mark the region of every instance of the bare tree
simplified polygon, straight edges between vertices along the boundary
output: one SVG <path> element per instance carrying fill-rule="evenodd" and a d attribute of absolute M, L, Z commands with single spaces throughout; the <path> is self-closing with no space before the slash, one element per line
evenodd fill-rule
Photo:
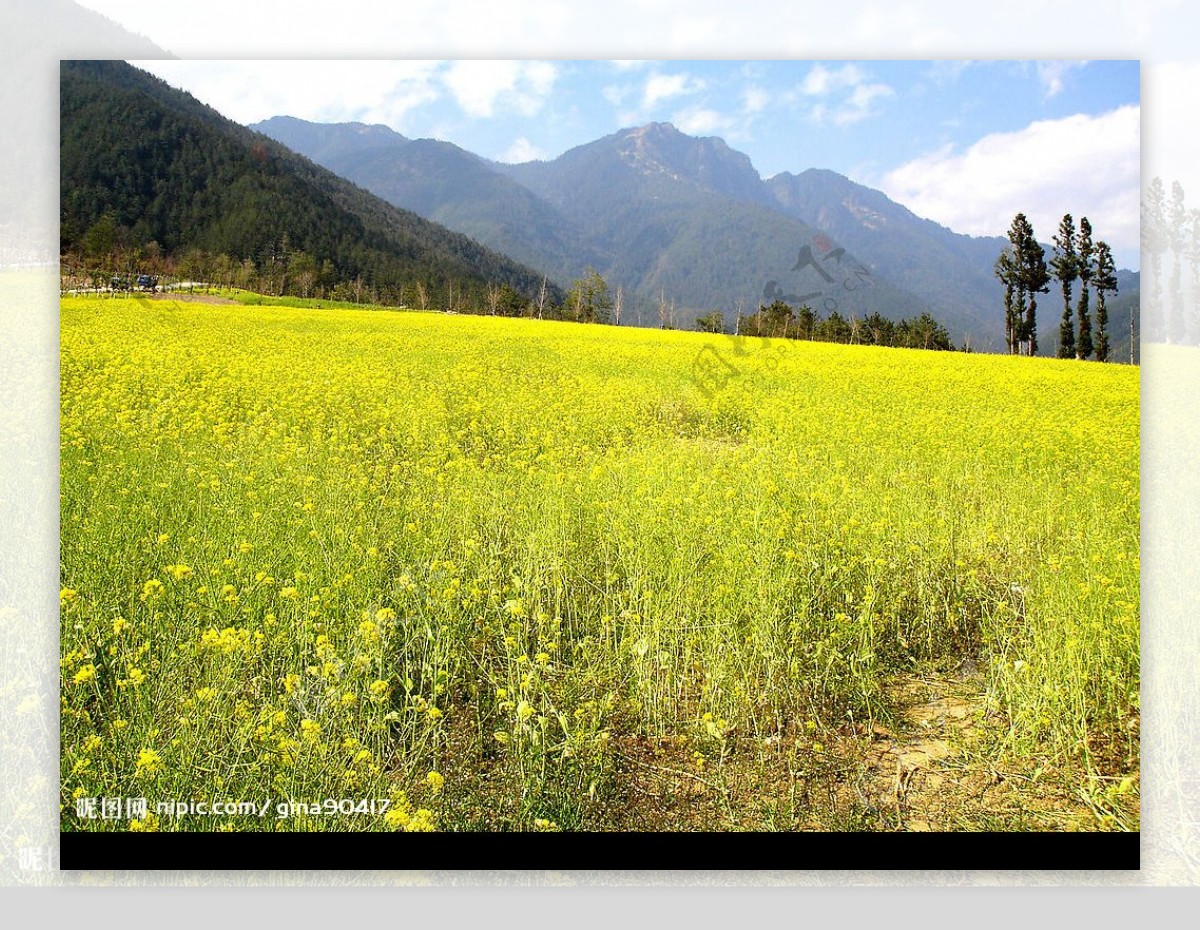
<path fill-rule="evenodd" d="M 658 312 L 661 329 L 666 329 L 668 321 L 668 308 L 665 299 L 665 295 L 662 289 L 660 289 L 660 296 Z"/>
<path fill-rule="evenodd" d="M 238 263 L 234 263 L 231 269 L 231 287 L 238 287 L 249 290 L 253 284 L 255 273 L 254 261 L 248 257 Z M 157 276 L 161 279 L 166 276 L 165 265 L 159 265 L 163 269 Z"/>
<path fill-rule="evenodd" d="M 299 288 L 301 298 L 308 299 L 318 278 L 318 267 L 315 259 L 311 254 L 299 249 L 291 255 L 290 269 L 294 287 Z"/>
<path fill-rule="evenodd" d="M 487 305 L 492 316 L 496 315 L 501 295 L 501 291 L 500 287 L 494 284 L 489 284 L 486 294 Z"/>
<path fill-rule="evenodd" d="M 540 288 L 537 306 L 537 319 L 541 320 L 543 317 L 543 312 L 546 298 L 547 284 L 546 276 L 544 276 Z"/>
<path fill-rule="evenodd" d="M 620 322 L 623 302 L 623 292 L 622 287 L 618 286 L 615 297 L 614 306 L 615 325 L 619 326 Z"/>
<path fill-rule="evenodd" d="M 426 284 L 422 281 L 417 281 L 415 286 L 419 305 L 422 311 L 427 311 L 429 303 L 429 293 Z"/>

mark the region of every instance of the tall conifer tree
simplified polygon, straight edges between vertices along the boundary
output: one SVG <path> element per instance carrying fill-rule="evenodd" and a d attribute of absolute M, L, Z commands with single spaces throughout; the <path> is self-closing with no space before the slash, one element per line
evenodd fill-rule
<path fill-rule="evenodd" d="M 997 259 L 993 271 L 1005 287 L 1004 305 L 1005 309 L 1005 343 L 1009 353 L 1013 352 L 1014 336 L 1014 329 L 1017 315 L 1015 302 L 1017 277 L 1015 261 L 1011 249 L 1006 248 Z"/>
<path fill-rule="evenodd" d="M 1080 282 L 1080 295 L 1078 305 L 1078 333 L 1076 341 L 1076 357 L 1084 361 L 1092 356 L 1094 348 L 1089 307 L 1089 293 L 1090 282 L 1095 272 L 1095 250 L 1092 240 L 1092 229 L 1089 221 L 1085 216 L 1080 219 L 1078 243 L 1078 275 Z"/>
<path fill-rule="evenodd" d="M 1115 266 L 1110 247 L 1104 240 L 1096 243 L 1096 269 L 1092 284 L 1097 294 L 1095 354 L 1098 361 L 1107 361 L 1110 349 L 1110 344 L 1107 330 L 1108 320 L 1106 305 L 1106 294 L 1117 292 L 1118 285 Z"/>
<path fill-rule="evenodd" d="M 1075 225 L 1071 215 L 1066 213 L 1061 220 L 1058 233 L 1053 239 L 1055 254 L 1051 261 L 1051 266 L 1062 287 L 1064 310 L 1059 332 L 1058 358 L 1075 358 L 1075 338 L 1072 299 L 1073 282 L 1078 278 Z"/>
<path fill-rule="evenodd" d="M 1045 259 L 1045 250 L 1037 241 L 1031 224 L 1025 223 L 1024 263 L 1023 278 L 1025 291 L 1028 295 L 1028 303 L 1023 316 L 1022 327 L 1022 339 L 1025 344 L 1025 352 L 1031 357 L 1037 354 L 1038 348 L 1036 314 L 1037 307 L 1036 298 L 1038 293 L 1047 293 L 1050 278 Z"/>
<path fill-rule="evenodd" d="M 1037 352 L 1036 315 L 1036 295 L 1048 291 L 1049 274 L 1046 267 L 1044 250 L 1037 240 L 1031 225 L 1023 213 L 1018 213 L 1014 218 L 1008 234 L 1010 244 L 998 258 L 993 271 L 1006 287 L 1006 339 L 1009 352 L 1014 355 L 1026 351 L 1031 355 Z"/>

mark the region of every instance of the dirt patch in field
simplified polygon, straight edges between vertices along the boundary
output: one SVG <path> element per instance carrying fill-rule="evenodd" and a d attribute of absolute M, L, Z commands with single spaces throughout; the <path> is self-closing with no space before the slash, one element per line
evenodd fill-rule
<path fill-rule="evenodd" d="M 971 667 L 958 674 L 900 676 L 885 688 L 893 712 L 891 725 L 877 723 L 819 736 L 801 729 L 760 740 L 732 740 L 728 755 L 698 769 L 690 747 L 672 739 L 626 739 L 617 746 L 616 784 L 621 798 L 609 808 L 637 813 L 617 828 L 645 830 L 809 830 L 813 831 L 990 829 L 977 816 L 990 801 L 991 775 L 965 763 L 965 748 L 984 714 L 982 683 Z"/>
<path fill-rule="evenodd" d="M 989 760 L 988 736 L 1004 725 L 997 715 L 988 713 L 983 678 L 968 661 L 953 672 L 925 672 L 895 677 L 885 688 L 896 713 L 892 727 L 874 725 L 867 741 L 859 741 L 860 766 L 837 794 L 839 807 L 855 811 L 878 829 L 910 831 L 1068 831 L 1110 829 L 1067 781 L 1033 766 L 1012 762 L 999 766 Z M 842 749 L 853 757 L 854 749 L 848 745 Z"/>
<path fill-rule="evenodd" d="M 858 790 L 863 801 L 879 810 L 897 829 L 919 831 L 953 829 L 952 822 L 968 810 L 978 809 L 988 791 L 988 774 L 956 762 L 983 721 L 984 703 L 981 683 L 972 668 L 966 668 L 961 675 L 914 675 L 895 678 L 886 689 L 898 715 L 893 728 L 875 724 L 863 752 L 864 776 Z"/>
<path fill-rule="evenodd" d="M 731 740 L 728 755 L 698 769 L 689 746 L 672 739 L 625 739 L 616 747 L 615 796 L 609 800 L 609 829 L 642 830 L 971 831 L 1063 831 L 1113 829 L 1100 821 L 1068 779 L 1012 764 L 1005 771 L 988 762 L 987 736 L 1003 723 L 987 711 L 982 677 L 970 662 L 950 671 L 922 671 L 895 677 L 885 688 L 892 710 L 889 725 L 878 723 L 816 737 L 802 730 L 758 740 Z"/>
<path fill-rule="evenodd" d="M 924 668 L 893 677 L 884 686 L 886 712 L 877 723 L 848 725 L 837 731 L 813 729 L 806 721 L 788 721 L 781 732 L 754 734 L 732 731 L 722 744 L 695 741 L 683 735 L 637 735 L 617 726 L 594 797 L 556 810 L 552 794 L 568 799 L 577 789 L 549 792 L 537 805 L 539 813 L 571 829 L 611 831 L 1000 831 L 1087 831 L 1137 828 L 1136 791 L 1130 793 L 1128 817 L 1118 824 L 1081 793 L 1077 772 L 1053 770 L 1044 759 L 997 762 L 996 741 L 1008 725 L 987 703 L 983 677 L 970 661 Z M 491 756 L 443 770 L 456 796 L 445 825 L 456 829 L 522 828 L 530 798 L 514 790 L 502 751 L 494 746 Z M 463 730 L 464 753 L 472 734 Z M 458 756 L 448 748 L 444 764 Z"/>

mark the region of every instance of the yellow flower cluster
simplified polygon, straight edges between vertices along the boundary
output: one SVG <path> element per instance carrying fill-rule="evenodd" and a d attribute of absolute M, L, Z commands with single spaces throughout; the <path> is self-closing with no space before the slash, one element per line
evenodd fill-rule
<path fill-rule="evenodd" d="M 247 650 L 252 647 L 253 639 L 250 629 L 227 627 L 219 631 L 214 628 L 206 629 L 201 635 L 199 645 L 202 650 L 212 650 L 227 654 Z"/>
<path fill-rule="evenodd" d="M 138 753 L 135 766 L 135 773 L 137 777 L 154 778 L 162 769 L 162 761 L 160 755 L 153 749 L 141 749 Z"/>

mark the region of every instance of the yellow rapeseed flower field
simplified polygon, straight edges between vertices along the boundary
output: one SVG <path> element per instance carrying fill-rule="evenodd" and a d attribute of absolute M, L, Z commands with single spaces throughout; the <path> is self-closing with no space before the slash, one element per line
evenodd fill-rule
<path fill-rule="evenodd" d="M 543 829 L 795 827 L 845 825 L 805 792 L 869 743 L 872 729 L 900 730 L 896 683 L 952 670 L 977 692 L 972 729 L 950 751 L 966 768 L 1018 770 L 1084 806 L 1083 828 L 1136 828 L 1139 708 L 1139 371 L 1129 366 L 888 349 L 436 314 L 64 298 L 61 319 L 61 502 L 62 782 L 64 829 L 129 829 L 128 822 L 77 817 L 74 798 L 118 796 L 163 799 L 390 799 L 391 813 L 363 805 L 295 818 L 156 816 L 159 829 Z M 633 781 L 698 791 L 700 802 L 674 806 L 628 786 Z M 962 828 L 997 826 L 964 810 Z M 854 825 L 892 829 L 904 823 L 858 818 Z"/>

